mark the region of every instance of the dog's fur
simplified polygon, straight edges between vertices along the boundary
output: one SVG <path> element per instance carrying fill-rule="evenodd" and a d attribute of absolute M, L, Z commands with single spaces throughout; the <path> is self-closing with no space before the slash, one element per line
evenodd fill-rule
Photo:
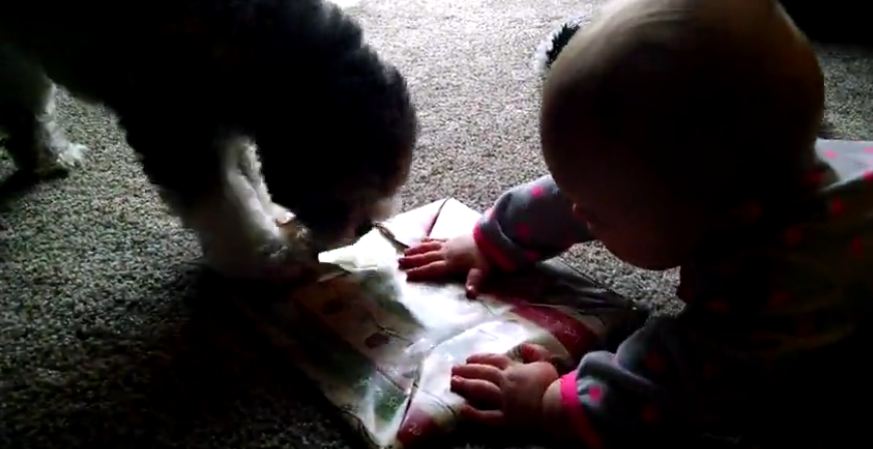
<path fill-rule="evenodd" d="M 361 28 L 335 5 L 317 0 L 7 0 L 0 3 L 0 125 L 9 135 L 5 145 L 20 169 L 41 174 L 71 168 L 81 159 L 83 147 L 67 140 L 55 122 L 53 104 L 57 84 L 80 98 L 104 104 L 114 112 L 130 146 L 138 153 L 147 176 L 182 222 L 197 232 L 207 257 L 218 270 L 233 276 L 258 277 L 276 270 L 294 272 L 300 263 L 312 262 L 313 252 L 348 240 L 350 231 L 371 220 L 406 179 L 417 132 L 416 114 L 403 76 L 363 41 Z M 287 239 L 275 222 L 290 209 L 309 236 Z"/>

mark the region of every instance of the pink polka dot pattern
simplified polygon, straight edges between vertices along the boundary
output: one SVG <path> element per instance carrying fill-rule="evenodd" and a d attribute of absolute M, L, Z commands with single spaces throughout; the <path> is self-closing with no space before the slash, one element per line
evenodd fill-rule
<path fill-rule="evenodd" d="M 567 234 L 564 238 L 564 242 L 565 240 L 564 246 L 569 248 L 570 247 L 576 244 L 578 240 L 577 236 L 571 233 Z"/>
<path fill-rule="evenodd" d="M 658 421 L 659 415 L 657 408 L 653 405 L 649 404 L 649 405 L 645 406 L 642 411 L 641 416 L 642 421 L 647 424 L 652 424 Z"/>
<path fill-rule="evenodd" d="M 794 247 L 800 244 L 803 238 L 803 232 L 799 228 L 793 227 L 786 230 L 784 236 L 784 240 L 786 245 L 790 247 Z"/>
<path fill-rule="evenodd" d="M 773 307 L 781 307 L 786 305 L 790 300 L 791 296 L 788 292 L 782 291 L 776 291 L 771 294 L 768 302 L 768 306 Z"/>
<path fill-rule="evenodd" d="M 588 396 L 592 404 L 598 404 L 601 402 L 603 395 L 603 391 L 601 387 L 597 385 L 592 385 L 588 390 Z"/>
<path fill-rule="evenodd" d="M 864 149 L 864 152 L 868 154 L 873 154 L 873 147 L 868 147 Z"/>
<path fill-rule="evenodd" d="M 680 274 L 680 282 L 676 290 L 676 294 L 678 298 L 685 302 L 693 300 L 695 292 L 692 286 L 690 281 L 682 279 Z"/>
<path fill-rule="evenodd" d="M 737 262 L 732 260 L 728 260 L 721 263 L 717 266 L 717 273 L 722 276 L 735 276 L 739 272 L 739 268 Z"/>
<path fill-rule="evenodd" d="M 528 260 L 532 262 L 536 262 L 540 260 L 542 256 L 538 253 L 534 251 L 528 250 L 529 251 L 525 251 L 525 256 Z"/>
<path fill-rule="evenodd" d="M 824 172 L 820 170 L 814 170 L 807 173 L 806 178 L 806 183 L 811 187 L 815 188 L 820 187 L 823 181 L 824 177 Z"/>
<path fill-rule="evenodd" d="M 842 200 L 838 198 L 834 198 L 829 205 L 829 211 L 831 215 L 835 217 L 841 215 L 845 210 L 845 206 Z"/>
<path fill-rule="evenodd" d="M 797 334 L 801 336 L 810 336 L 814 334 L 816 329 L 813 320 L 809 317 L 805 317 L 797 321 L 797 325 L 796 330 Z"/>
<path fill-rule="evenodd" d="M 719 299 L 710 301 L 706 304 L 706 308 L 710 311 L 714 313 L 723 314 L 729 312 L 730 308 L 728 304 L 723 300 Z"/>
<path fill-rule="evenodd" d="M 646 357 L 644 362 L 647 370 L 654 374 L 658 374 L 663 373 L 666 369 L 666 364 L 662 356 L 656 352 L 650 352 Z"/>
<path fill-rule="evenodd" d="M 717 369 L 714 364 L 710 362 L 705 362 L 702 368 L 702 374 L 703 378 L 709 380 L 715 377 L 717 373 Z"/>
<path fill-rule="evenodd" d="M 526 223 L 519 223 L 515 229 L 515 236 L 523 241 L 529 241 L 531 234 L 531 230 L 530 226 Z"/>
<path fill-rule="evenodd" d="M 533 187 L 530 191 L 530 195 L 534 198 L 538 198 L 544 196 L 545 192 L 545 189 L 541 186 L 538 185 Z"/>
<path fill-rule="evenodd" d="M 850 243 L 849 248 L 849 252 L 852 257 L 856 258 L 860 258 L 864 256 L 864 243 L 862 237 L 855 237 Z"/>
<path fill-rule="evenodd" d="M 754 202 L 749 202 L 741 207 L 739 211 L 740 218 L 743 222 L 747 224 L 751 224 L 757 222 L 761 217 L 763 213 L 763 209 L 760 203 Z"/>
<path fill-rule="evenodd" d="M 824 157 L 828 158 L 829 159 L 833 159 L 837 157 L 837 152 L 836 152 L 833 150 L 825 150 L 823 153 Z"/>

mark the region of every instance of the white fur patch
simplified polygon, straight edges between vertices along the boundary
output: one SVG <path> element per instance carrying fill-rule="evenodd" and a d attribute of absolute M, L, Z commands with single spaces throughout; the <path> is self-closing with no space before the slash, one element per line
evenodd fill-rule
<path fill-rule="evenodd" d="M 549 61 L 548 55 L 552 50 L 554 46 L 554 39 L 558 32 L 559 31 L 553 31 L 547 38 L 540 42 L 535 51 L 531 63 L 531 67 L 538 76 L 543 77 L 547 74 Z"/>
<path fill-rule="evenodd" d="M 68 140 L 56 120 L 56 97 L 58 90 L 56 86 L 51 84 L 44 110 L 36 117 L 37 127 L 33 151 L 37 152 L 37 165 L 36 169 L 38 173 L 49 173 L 57 171 L 66 171 L 81 164 L 87 149 L 84 145 L 72 143 Z"/>
<path fill-rule="evenodd" d="M 215 195 L 205 198 L 194 210 L 180 212 L 184 222 L 197 232 L 206 257 L 213 268 L 229 276 L 248 278 L 259 278 L 284 275 L 280 271 L 287 269 L 289 276 L 295 269 L 295 262 L 304 262 L 303 248 L 294 248 L 294 242 L 288 241 L 277 223 L 277 213 L 282 217 L 287 218 L 282 209 L 272 202 L 261 175 L 254 147 L 241 140 L 228 142 L 225 154 L 223 183 Z"/>
<path fill-rule="evenodd" d="M 263 208 L 268 214 L 272 216 L 275 222 L 280 225 L 286 224 L 294 219 L 294 214 L 285 208 L 273 202 L 267 186 L 264 180 L 261 170 L 261 165 L 255 144 L 241 140 L 233 143 L 234 148 L 230 149 L 235 159 L 230 161 L 231 165 L 236 165 L 245 176 L 254 190 L 255 190 Z"/>
<path fill-rule="evenodd" d="M 532 68 L 536 74 L 542 78 L 545 78 L 549 70 L 549 53 L 553 51 L 556 40 L 564 31 L 565 27 L 577 27 L 583 25 L 583 18 L 577 17 L 563 23 L 549 34 L 546 38 L 541 41 L 534 52 L 531 63 Z"/>

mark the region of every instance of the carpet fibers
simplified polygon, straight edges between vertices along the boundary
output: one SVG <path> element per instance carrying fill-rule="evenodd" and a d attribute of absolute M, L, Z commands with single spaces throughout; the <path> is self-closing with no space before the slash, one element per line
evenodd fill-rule
<path fill-rule="evenodd" d="M 86 448 L 101 443 L 118 448 L 259 448 L 360 447 L 358 442 L 321 398 L 257 338 L 247 333 L 210 292 L 211 284 L 198 265 L 199 250 L 194 240 L 161 206 L 108 111 L 64 96 L 59 109 L 70 137 L 91 147 L 86 166 L 68 177 L 25 189 L 14 182 L 11 160 L 0 151 L 0 271 L 0 448 Z M 538 151 L 537 114 L 539 82 L 530 65 L 532 50 L 549 31 L 569 15 L 590 15 L 597 1 L 541 0 L 344 0 L 366 28 L 367 35 L 385 56 L 398 64 L 409 79 L 420 112 L 422 133 L 411 179 L 404 192 L 405 207 L 410 208 L 450 195 L 480 210 L 490 204 L 504 189 L 546 173 Z M 873 56 L 862 49 L 818 46 L 827 77 L 828 117 L 838 138 L 873 138 Z M 679 307 L 671 298 L 677 274 L 644 272 L 618 262 L 596 244 L 571 250 L 567 260 L 624 294 L 665 313 Z M 457 438 L 449 447 L 504 446 L 508 444 Z"/>

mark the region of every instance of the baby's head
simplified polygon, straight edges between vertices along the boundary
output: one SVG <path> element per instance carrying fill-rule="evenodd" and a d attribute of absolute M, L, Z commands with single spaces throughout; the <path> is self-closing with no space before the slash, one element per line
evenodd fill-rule
<path fill-rule="evenodd" d="M 574 202 L 576 211 L 608 249 L 627 262 L 649 269 L 667 269 L 684 263 L 703 239 L 728 221 L 731 212 L 751 201 L 773 205 L 803 192 L 804 174 L 814 161 L 814 143 L 823 112 L 823 76 L 812 48 L 776 3 L 770 0 L 613 0 L 595 22 L 577 32 L 553 64 L 544 89 L 541 130 L 545 160 L 557 184 Z"/>

